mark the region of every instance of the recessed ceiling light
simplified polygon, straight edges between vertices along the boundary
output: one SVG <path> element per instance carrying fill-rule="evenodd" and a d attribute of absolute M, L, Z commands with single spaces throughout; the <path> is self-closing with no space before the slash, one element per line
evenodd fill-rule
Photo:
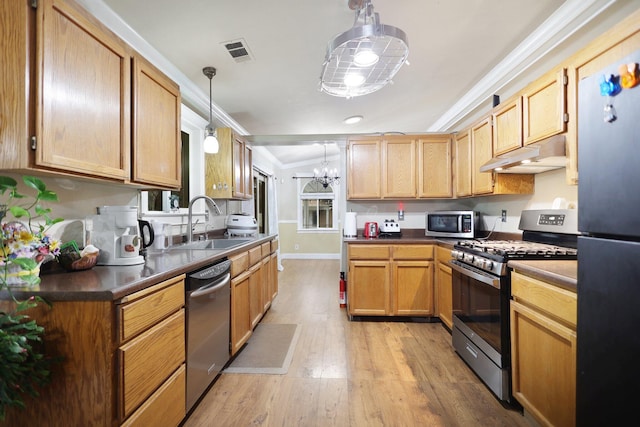
<path fill-rule="evenodd" d="M 360 122 L 363 118 L 364 117 L 360 115 L 356 115 L 354 116 L 348 117 L 343 120 L 344 123 L 347 124 L 354 124 Z"/>

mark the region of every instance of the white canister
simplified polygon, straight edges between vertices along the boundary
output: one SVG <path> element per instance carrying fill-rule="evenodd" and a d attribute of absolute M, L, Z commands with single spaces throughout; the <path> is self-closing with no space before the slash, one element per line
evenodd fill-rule
<path fill-rule="evenodd" d="M 345 215 L 344 225 L 343 232 L 344 237 L 349 238 L 353 238 L 357 237 L 357 214 L 354 212 L 347 212 Z"/>

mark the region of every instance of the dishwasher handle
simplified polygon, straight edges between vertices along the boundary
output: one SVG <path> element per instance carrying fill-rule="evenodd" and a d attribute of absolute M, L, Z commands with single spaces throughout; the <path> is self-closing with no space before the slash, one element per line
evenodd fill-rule
<path fill-rule="evenodd" d="M 191 292 L 189 295 L 190 298 L 195 298 L 200 297 L 214 293 L 220 290 L 226 286 L 230 284 L 230 273 L 227 273 L 226 275 L 219 279 L 205 286 L 199 288 Z"/>

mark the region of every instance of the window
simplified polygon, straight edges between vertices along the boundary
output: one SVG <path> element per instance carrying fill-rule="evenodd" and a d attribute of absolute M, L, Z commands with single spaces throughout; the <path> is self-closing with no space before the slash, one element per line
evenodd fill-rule
<path fill-rule="evenodd" d="M 299 230 L 320 231 L 320 230 L 333 231 L 337 230 L 337 210 L 333 208 L 336 200 L 336 195 L 332 186 L 323 187 L 323 185 L 309 178 L 300 178 L 298 181 L 299 205 L 298 226 Z"/>

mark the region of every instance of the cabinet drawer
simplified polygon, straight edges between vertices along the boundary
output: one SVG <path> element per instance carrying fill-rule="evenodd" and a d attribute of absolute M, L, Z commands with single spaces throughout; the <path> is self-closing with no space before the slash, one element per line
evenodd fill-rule
<path fill-rule="evenodd" d="M 404 244 L 402 245 L 395 245 L 391 248 L 393 249 L 392 256 L 394 260 L 402 259 L 415 260 L 422 260 L 433 259 L 434 253 L 433 245 L 424 245 Z"/>
<path fill-rule="evenodd" d="M 181 365 L 185 363 L 185 310 L 181 310 L 118 349 L 119 356 L 121 377 L 122 384 L 119 388 L 121 395 L 120 415 L 122 419 L 128 416 L 158 388 Z"/>
<path fill-rule="evenodd" d="M 119 334 L 120 342 L 125 342 L 151 326 L 175 312 L 184 306 L 184 275 L 177 278 L 146 289 L 126 297 L 121 301 L 125 303 L 119 306 L 119 323 L 120 329 Z"/>
<path fill-rule="evenodd" d="M 276 251 L 279 247 L 279 240 L 275 239 L 271 241 L 271 251 L 272 253 Z"/>
<path fill-rule="evenodd" d="M 232 278 L 247 270 L 249 266 L 249 257 L 248 252 L 243 252 L 229 257 L 232 263 L 231 266 L 231 276 Z"/>
<path fill-rule="evenodd" d="M 532 307 L 545 313 L 550 317 L 564 321 L 575 329 L 577 322 L 577 294 L 568 290 L 553 285 L 518 273 L 514 271 L 512 275 L 511 289 L 514 300 L 524 305 Z"/>
<path fill-rule="evenodd" d="M 348 247 L 348 253 L 349 259 L 377 259 L 390 260 L 390 247 L 386 245 L 368 245 L 350 244 Z"/>
<path fill-rule="evenodd" d="M 249 267 L 250 267 L 261 261 L 262 255 L 262 251 L 261 246 L 257 246 L 248 250 L 249 256 Z"/>
<path fill-rule="evenodd" d="M 269 256 L 271 252 L 271 244 L 270 242 L 266 242 L 261 245 L 261 250 L 262 256 L 263 258 Z"/>
<path fill-rule="evenodd" d="M 182 364 L 178 370 L 129 418 L 122 425 L 123 427 L 172 426 L 178 426 L 182 421 L 186 413 L 186 371 L 185 364 Z"/>
<path fill-rule="evenodd" d="M 437 258 L 439 262 L 447 263 L 451 258 L 452 260 L 451 254 L 452 250 L 448 248 L 444 248 L 440 246 L 436 247 L 436 252 Z"/>

